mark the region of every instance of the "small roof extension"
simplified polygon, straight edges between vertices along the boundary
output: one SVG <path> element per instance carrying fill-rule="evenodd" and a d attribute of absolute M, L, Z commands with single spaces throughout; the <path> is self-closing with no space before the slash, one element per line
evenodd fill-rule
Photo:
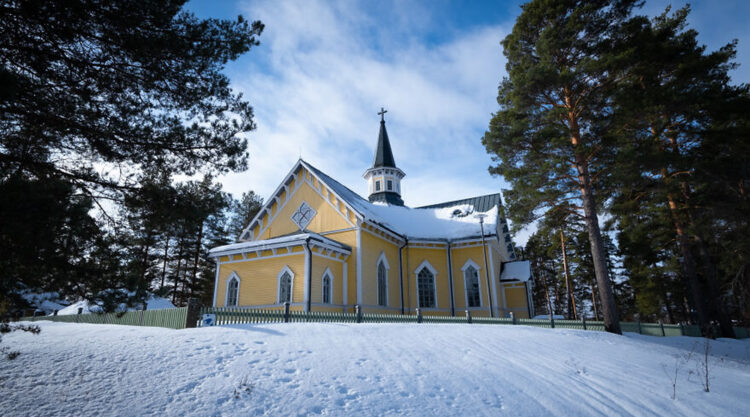
<path fill-rule="evenodd" d="M 334 251 L 346 255 L 350 254 L 352 248 L 349 246 L 318 234 L 309 232 L 308 233 L 299 232 L 270 239 L 255 241 L 247 241 L 221 246 L 214 248 L 209 251 L 209 257 L 214 258 L 227 255 L 275 249 L 303 244 L 309 239 L 311 245 Z"/>

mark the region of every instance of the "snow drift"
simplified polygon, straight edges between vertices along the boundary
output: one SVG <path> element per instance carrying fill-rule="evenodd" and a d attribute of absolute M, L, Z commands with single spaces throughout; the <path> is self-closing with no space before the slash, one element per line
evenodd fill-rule
<path fill-rule="evenodd" d="M 750 341 L 722 340 L 710 341 L 710 392 L 706 393 L 695 371 L 703 354 L 704 339 L 681 337 L 618 336 L 601 332 L 539 329 L 522 326 L 427 324 L 278 324 L 174 330 L 123 326 L 36 322 L 43 328 L 40 336 L 17 332 L 5 336 L 3 343 L 23 353 L 15 361 L 0 360 L 1 389 L 0 408 L 5 416 L 57 416 L 80 415 L 128 416 L 366 415 L 371 416 L 498 416 L 602 416 L 734 416 L 745 415 L 750 407 Z M 677 363 L 677 399 L 672 399 L 672 377 Z"/>

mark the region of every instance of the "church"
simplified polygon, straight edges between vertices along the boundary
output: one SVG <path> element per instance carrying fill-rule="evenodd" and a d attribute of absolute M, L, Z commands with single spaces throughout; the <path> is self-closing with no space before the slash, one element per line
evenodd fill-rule
<path fill-rule="evenodd" d="M 517 261 L 506 220 L 502 214 L 502 201 L 499 193 L 411 208 L 405 206 L 401 195 L 401 182 L 406 175 L 396 164 L 386 129 L 385 110 L 381 109 L 381 120 L 373 164 L 362 174 L 369 187 L 369 197 L 364 198 L 302 159 L 297 161 L 259 212 L 239 236 L 236 243 L 213 248 L 209 255 L 217 264 L 213 300 L 213 307 L 283 308 L 286 301 L 292 310 L 352 312 L 357 304 L 364 313 L 415 314 L 418 307 L 425 315 L 464 315 L 467 309 L 473 316 L 527 318 L 533 315 L 529 261 Z"/>

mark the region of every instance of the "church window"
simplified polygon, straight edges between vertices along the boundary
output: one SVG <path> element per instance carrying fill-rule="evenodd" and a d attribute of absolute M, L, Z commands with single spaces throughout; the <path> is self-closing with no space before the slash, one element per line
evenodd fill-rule
<path fill-rule="evenodd" d="M 375 191 L 380 191 L 381 187 L 380 181 L 375 181 Z"/>
<path fill-rule="evenodd" d="M 323 277 L 322 286 L 322 303 L 326 304 L 330 304 L 332 299 L 332 291 L 331 278 L 330 273 L 326 272 Z"/>
<path fill-rule="evenodd" d="M 478 272 L 474 266 L 468 266 L 464 271 L 465 287 L 466 287 L 467 307 L 479 307 L 481 303 Z"/>
<path fill-rule="evenodd" d="M 393 184 L 392 180 L 387 180 L 387 189 L 388 191 L 392 191 L 393 189 Z"/>
<path fill-rule="evenodd" d="M 291 303 L 292 299 L 292 295 L 291 291 L 292 287 L 292 276 L 289 271 L 285 270 L 281 275 L 279 279 L 279 303 L 289 302 Z"/>
<path fill-rule="evenodd" d="M 236 276 L 232 276 L 229 280 L 227 286 L 227 299 L 226 306 L 238 306 L 238 301 L 239 281 Z"/>
<path fill-rule="evenodd" d="M 419 307 L 422 308 L 436 308 L 435 283 L 435 278 L 433 273 L 425 266 L 419 272 L 417 276 L 417 283 Z"/>
<path fill-rule="evenodd" d="M 387 272 L 385 264 L 382 261 L 378 263 L 377 270 L 377 282 L 378 306 L 387 306 Z"/>

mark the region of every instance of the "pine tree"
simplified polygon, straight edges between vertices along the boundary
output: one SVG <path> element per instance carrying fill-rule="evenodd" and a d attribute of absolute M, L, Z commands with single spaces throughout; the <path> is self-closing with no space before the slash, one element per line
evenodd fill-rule
<path fill-rule="evenodd" d="M 240 16 L 236 21 L 201 20 L 181 9 L 185 1 L 159 1 L 139 2 L 124 0 L 24 1 L 10 0 L 0 7 L 0 77 L 4 86 L 0 95 L 0 172 L 21 171 L 37 176 L 54 176 L 74 184 L 91 195 L 96 188 L 132 186 L 131 170 L 156 166 L 173 173 L 192 173 L 198 170 L 221 172 L 244 169 L 246 165 L 246 141 L 241 134 L 254 128 L 252 108 L 229 88 L 229 80 L 221 72 L 223 65 L 258 44 L 257 38 L 264 28 L 260 22 L 249 23 Z M 101 175 L 93 164 L 124 167 L 124 176 Z"/>
<path fill-rule="evenodd" d="M 263 198 L 259 196 L 253 191 L 251 190 L 247 192 L 244 192 L 239 200 L 233 200 L 231 209 L 232 213 L 228 231 L 230 236 L 237 240 L 241 239 L 241 234 L 245 227 L 247 227 L 263 206 Z"/>
<path fill-rule="evenodd" d="M 210 207 L 190 207 L 169 183 L 174 175 L 212 174 L 243 170 L 247 167 L 246 133 L 254 129 L 252 107 L 229 87 L 230 81 L 222 72 L 225 64 L 257 45 L 263 26 L 259 21 L 202 19 L 182 10 L 185 0 L 140 2 L 127 0 L 6 1 L 0 6 L 0 144 L 0 187 L 4 190 L 0 211 L 15 220 L 0 225 L 0 297 L 8 297 L 22 284 L 95 300 L 106 298 L 114 304 L 123 301 L 120 289 L 133 290 L 139 298 L 168 272 L 173 284 L 196 281 L 205 250 L 200 223 L 224 207 L 207 197 L 199 202 L 213 201 Z"/>
<path fill-rule="evenodd" d="M 607 138 L 602 132 L 606 130 L 612 92 L 620 76 L 619 63 L 621 56 L 616 52 L 624 26 L 636 1 L 563 1 L 537 0 L 523 5 L 512 32 L 502 41 L 508 75 L 500 85 L 498 99 L 501 108 L 493 117 L 482 142 L 501 164 L 491 168 L 491 172 L 502 175 L 513 187 L 506 194 L 512 219 L 523 224 L 528 223 L 541 211 L 556 209 L 569 201 L 584 215 L 590 242 L 606 331 L 621 333 L 607 266 L 607 259 L 599 223 L 598 213 L 600 204 L 595 193 L 601 176 L 606 174 L 610 158 Z"/>
<path fill-rule="evenodd" d="M 706 334 L 709 330 L 711 317 L 718 319 L 723 335 L 731 337 L 734 331 L 723 303 L 715 261 L 710 253 L 709 242 L 715 234 L 706 208 L 717 203 L 706 200 L 701 194 L 710 189 L 713 178 L 696 170 L 699 165 L 707 165 L 698 158 L 697 151 L 707 139 L 706 133 L 718 127 L 716 119 L 725 119 L 724 104 L 743 92 L 730 86 L 727 71 L 733 67 L 731 60 L 735 53 L 735 43 L 729 44 L 717 51 L 706 54 L 705 48 L 697 42 L 697 32 L 685 28 L 689 8 L 685 7 L 670 15 L 670 9 L 650 21 L 644 17 L 631 21 L 628 47 L 637 50 L 615 101 L 617 126 L 613 131 L 620 134 L 619 157 L 622 168 L 611 177 L 617 184 L 616 189 L 639 195 L 642 200 L 656 199 L 652 204 L 640 206 L 655 210 L 659 199 L 669 208 L 671 226 L 677 238 L 681 259 L 682 272 L 686 277 L 699 324 Z"/>

